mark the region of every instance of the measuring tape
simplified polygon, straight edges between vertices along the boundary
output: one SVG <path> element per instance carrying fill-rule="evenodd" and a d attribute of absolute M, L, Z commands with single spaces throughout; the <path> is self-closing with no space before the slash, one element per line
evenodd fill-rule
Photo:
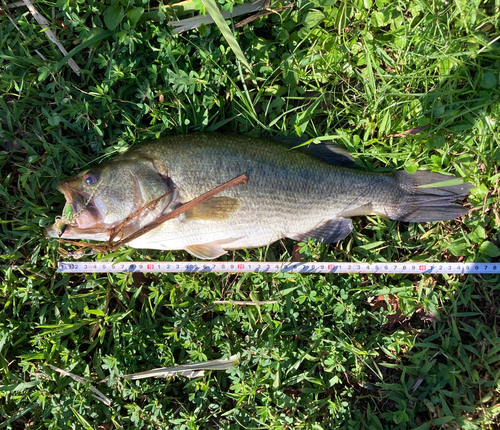
<path fill-rule="evenodd" d="M 391 274 L 500 274 L 500 263 L 424 263 L 420 262 L 380 263 L 332 262 L 187 262 L 122 262 L 118 263 L 106 262 L 59 262 L 58 273 L 131 273 L 135 272 L 154 273 L 300 273 L 325 274 L 330 273 Z"/>

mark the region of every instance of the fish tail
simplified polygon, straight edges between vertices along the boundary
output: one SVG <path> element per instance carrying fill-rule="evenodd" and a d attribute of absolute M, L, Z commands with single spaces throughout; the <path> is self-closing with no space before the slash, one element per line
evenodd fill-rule
<path fill-rule="evenodd" d="M 464 199 L 473 185 L 467 182 L 463 182 L 460 178 L 427 171 L 418 171 L 412 174 L 402 171 L 396 172 L 396 178 L 400 188 L 404 193 L 404 197 L 395 212 L 388 216 L 392 219 L 409 222 L 420 222 L 439 221 L 455 219 L 468 213 L 468 209 L 459 204 L 453 202 Z"/>

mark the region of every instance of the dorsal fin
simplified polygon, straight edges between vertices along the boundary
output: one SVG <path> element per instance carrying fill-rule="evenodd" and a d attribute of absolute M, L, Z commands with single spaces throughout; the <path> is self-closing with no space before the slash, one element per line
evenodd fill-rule
<path fill-rule="evenodd" d="M 295 148 L 306 151 L 330 163 L 346 167 L 355 167 L 355 163 L 354 160 L 348 151 L 344 148 L 330 141 L 324 141 L 317 144 L 315 143 L 305 146 L 299 146 L 311 139 L 296 137 L 287 137 L 275 136 L 273 139 L 285 144 L 291 148 Z"/>

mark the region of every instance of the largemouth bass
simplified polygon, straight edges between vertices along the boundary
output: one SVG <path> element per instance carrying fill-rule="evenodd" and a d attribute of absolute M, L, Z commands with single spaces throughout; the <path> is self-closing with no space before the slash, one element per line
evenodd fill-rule
<path fill-rule="evenodd" d="M 418 171 L 413 174 L 402 171 L 383 173 L 356 169 L 351 157 L 334 145 L 324 144 L 312 145 L 306 149 L 291 149 L 291 145 L 271 139 L 232 135 L 199 133 L 164 138 L 139 145 L 110 161 L 59 182 L 56 187 L 66 197 L 66 205 L 61 219 L 46 229 L 46 236 L 67 239 L 109 240 L 110 228 L 118 226 L 131 214 L 155 199 L 159 199 L 158 203 L 145 210 L 120 233 L 125 236 L 204 193 L 242 174 L 247 174 L 248 183 L 230 188 L 172 220 L 165 223 L 127 244 L 135 248 L 167 250 L 184 250 L 201 259 L 217 258 L 230 250 L 265 246 L 282 238 L 304 241 L 311 237 L 331 244 L 344 238 L 354 229 L 350 217 L 373 214 L 396 220 L 415 222 L 450 220 L 466 214 L 468 210 L 453 201 L 464 199 L 471 187 L 470 183 L 447 186 L 438 183 L 457 178 L 427 171 Z"/>

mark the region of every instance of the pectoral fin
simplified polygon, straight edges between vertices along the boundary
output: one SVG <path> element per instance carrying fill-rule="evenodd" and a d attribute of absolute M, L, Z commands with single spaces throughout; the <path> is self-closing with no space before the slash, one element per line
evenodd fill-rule
<path fill-rule="evenodd" d="M 186 219 L 221 220 L 227 219 L 233 213 L 241 206 L 240 201 L 234 198 L 224 197 L 213 197 L 209 200 L 196 206 L 185 213 Z"/>
<path fill-rule="evenodd" d="M 196 257 L 203 259 L 213 259 L 217 258 L 222 255 L 228 253 L 223 248 L 221 244 L 216 242 L 212 242 L 210 243 L 186 246 L 185 250 Z"/>
<path fill-rule="evenodd" d="M 298 241 L 305 241 L 309 238 L 314 238 L 322 241 L 325 243 L 333 243 L 343 239 L 352 231 L 353 227 L 352 220 L 344 218 L 335 218 L 324 223 L 318 226 L 309 232 L 296 234 L 287 236 Z"/>

